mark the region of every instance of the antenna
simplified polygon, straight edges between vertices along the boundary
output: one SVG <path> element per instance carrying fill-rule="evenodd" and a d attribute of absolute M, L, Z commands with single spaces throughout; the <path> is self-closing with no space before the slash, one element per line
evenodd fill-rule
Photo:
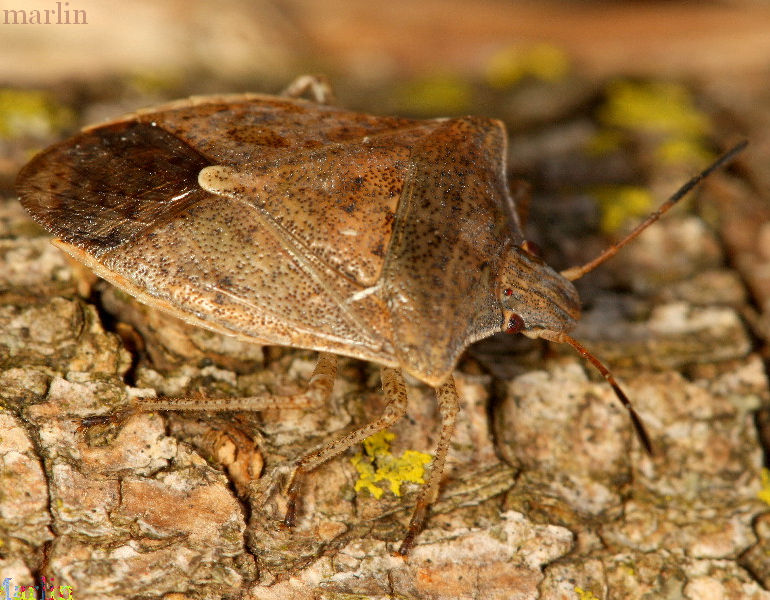
<path fill-rule="evenodd" d="M 653 447 L 649 436 L 638 414 L 630 401 L 617 382 L 612 374 L 606 366 L 602 363 L 584 347 L 573 338 L 564 332 L 558 332 L 545 330 L 540 332 L 538 337 L 551 341 L 559 343 L 566 343 L 573 347 L 581 356 L 593 364 L 595 368 L 599 371 L 612 388 L 617 397 L 628 412 L 634 429 L 636 434 L 648 455 L 654 456 Z"/>
<path fill-rule="evenodd" d="M 600 265 L 613 256 L 624 246 L 638 236 L 642 231 L 655 222 L 690 191 L 713 172 L 732 161 L 734 157 L 746 148 L 748 141 L 744 140 L 720 156 L 710 165 L 683 185 L 667 200 L 661 206 L 638 225 L 624 238 L 606 249 L 594 259 L 583 265 L 569 268 L 561 272 L 562 276 L 571 281 L 577 280 Z"/>

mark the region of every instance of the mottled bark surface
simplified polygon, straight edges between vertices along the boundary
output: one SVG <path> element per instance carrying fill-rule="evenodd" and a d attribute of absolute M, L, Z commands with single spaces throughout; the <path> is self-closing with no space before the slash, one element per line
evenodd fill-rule
<path fill-rule="evenodd" d="M 344 358 L 329 405 L 318 411 L 268 411 L 262 414 L 126 413 L 132 396 L 237 395 L 298 390 L 314 369 L 314 353 L 248 345 L 182 324 L 137 303 L 66 260 L 22 211 L 9 185 L 30 152 L 58 138 L 61 125 L 25 129 L 0 139 L 0 578 L 29 586 L 52 576 L 78 599 L 376 599 L 770 599 L 770 480 L 761 480 L 770 440 L 770 389 L 765 368 L 770 325 L 770 134 L 767 92 L 748 78 L 733 92 L 707 78 L 691 88 L 700 112 L 712 124 L 699 143 L 704 150 L 746 134 L 752 145 L 733 168 L 716 174 L 686 203 L 578 285 L 585 307 L 575 337 L 610 366 L 647 425 L 656 453 L 648 457 L 634 437 L 627 415 L 601 377 L 569 349 L 505 335 L 476 344 L 463 357 L 455 374 L 462 405 L 439 501 L 408 559 L 394 557 L 413 507 L 417 484 L 406 481 L 394 495 L 411 451 L 431 453 L 440 428 L 432 390 L 409 380 L 409 415 L 390 430 L 395 436 L 377 452 L 357 447 L 303 479 L 297 526 L 287 530 L 279 524 L 287 504 L 281 488 L 292 460 L 334 436 L 379 415 L 384 405 L 377 366 Z M 658 135 L 628 128 L 621 143 L 601 155 L 586 150 L 607 131 L 602 111 L 613 94 L 611 85 L 574 74 L 554 83 L 532 82 L 502 90 L 474 83 L 485 114 L 503 117 L 511 130 L 509 175 L 532 182 L 527 232 L 557 269 L 583 263 L 637 220 L 620 199 L 623 218 L 609 226 L 605 184 L 643 186 L 661 201 L 695 171 L 693 164 L 657 160 Z M 54 97 L 73 111 L 68 122 L 84 124 L 156 100 L 128 85 L 98 81 L 60 85 Z M 397 472 L 367 486 L 359 471 L 388 465 Z M 394 102 L 394 82 L 370 97 L 369 110 Z M 187 80 L 161 95 L 177 96 L 202 89 Z M 357 98 L 353 76 L 347 94 Z"/>

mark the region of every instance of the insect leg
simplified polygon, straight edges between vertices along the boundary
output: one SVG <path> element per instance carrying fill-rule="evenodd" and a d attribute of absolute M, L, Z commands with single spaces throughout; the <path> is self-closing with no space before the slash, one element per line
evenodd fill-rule
<path fill-rule="evenodd" d="M 403 417 L 407 409 L 407 395 L 405 383 L 402 374 L 396 369 L 383 367 L 381 373 L 382 385 L 387 404 L 381 416 L 373 421 L 349 433 L 298 459 L 289 478 L 287 487 L 288 505 L 284 523 L 288 526 L 293 526 L 296 514 L 296 502 L 299 495 L 299 481 L 302 475 L 318 467 L 323 463 L 340 454 L 352 446 L 361 442 L 370 436 L 387 428 Z"/>
<path fill-rule="evenodd" d="M 246 411 L 259 411 L 269 409 L 300 408 L 306 408 L 323 404 L 329 397 L 332 391 L 337 369 L 337 356 L 329 353 L 320 353 L 316 366 L 304 392 L 287 395 L 278 395 L 266 394 L 262 396 L 222 398 L 208 398 L 204 397 L 196 398 L 140 398 L 135 400 L 135 407 L 141 410 L 151 411 L 162 410 Z"/>
<path fill-rule="evenodd" d="M 296 77 L 283 91 L 281 95 L 293 98 L 298 98 L 308 93 L 313 101 L 319 104 L 325 104 L 330 105 L 335 103 L 335 97 L 330 83 L 327 77 L 323 75 L 311 75 L 307 74 Z"/>
<path fill-rule="evenodd" d="M 430 506 L 438 499 L 439 485 L 444 468 L 450 441 L 455 430 L 456 416 L 459 410 L 459 401 L 453 378 L 450 376 L 446 382 L 436 388 L 436 394 L 441 420 L 441 430 L 428 480 L 420 490 L 412 517 L 405 537 L 397 553 L 402 556 L 407 555 L 414 543 L 415 537 L 423 528 Z"/>

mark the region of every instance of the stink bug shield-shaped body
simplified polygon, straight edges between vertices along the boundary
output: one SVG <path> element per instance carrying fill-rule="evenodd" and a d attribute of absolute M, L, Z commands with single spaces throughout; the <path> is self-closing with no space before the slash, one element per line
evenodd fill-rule
<path fill-rule="evenodd" d="M 187 321 L 257 343 L 285 345 L 347 355 L 402 369 L 433 387 L 447 380 L 461 352 L 472 342 L 502 330 L 507 311 L 520 315 L 528 328 L 569 330 L 580 312 L 576 291 L 565 279 L 520 248 L 523 238 L 517 222 L 507 211 L 509 202 L 504 169 L 506 138 L 502 123 L 480 117 L 425 121 L 363 115 L 298 100 L 261 96 L 195 98 L 159 107 L 89 130 L 40 154 L 21 171 L 17 185 L 22 202 L 31 215 L 60 239 L 59 246 L 128 292 Z"/>
<path fill-rule="evenodd" d="M 288 522 L 293 520 L 299 473 L 307 471 L 397 420 L 407 410 L 402 370 L 436 389 L 443 424 L 429 480 L 423 487 L 401 552 L 406 553 L 436 496 L 458 405 L 451 373 L 461 353 L 472 342 L 510 328 L 514 320 L 523 331 L 568 331 L 579 316 L 579 299 L 572 284 L 522 247 L 524 240 L 509 197 L 505 174 L 506 132 L 500 121 L 475 117 L 429 120 L 369 116 L 296 99 L 251 95 L 193 98 L 142 111 L 84 132 L 37 155 L 19 174 L 17 188 L 25 209 L 58 238 L 54 243 L 121 289 L 192 324 L 261 344 L 276 344 L 322 351 L 306 394 L 237 399 L 167 399 L 146 404 L 147 409 L 253 409 L 313 405 L 329 395 L 337 365 L 332 352 L 383 364 L 383 387 L 389 404 L 381 418 L 297 461 L 289 486 Z"/>
<path fill-rule="evenodd" d="M 336 353 L 383 364 L 383 388 L 388 402 L 382 417 L 297 460 L 288 484 L 288 522 L 293 522 L 299 476 L 396 421 L 407 409 L 402 369 L 435 389 L 443 424 L 429 478 L 420 493 L 401 552 L 406 554 L 436 497 L 458 405 L 451 373 L 462 351 L 472 342 L 502 331 L 570 343 L 592 360 L 629 406 L 608 371 L 567 335 L 579 317 L 579 299 L 573 284 L 530 252 L 513 211 L 505 175 L 506 134 L 501 122 L 479 117 L 427 120 L 369 116 L 295 99 L 253 95 L 192 98 L 142 111 L 85 131 L 40 153 L 20 172 L 16 186 L 25 209 L 58 238 L 55 244 L 123 290 L 188 322 L 248 341 L 318 350 L 322 353 L 305 394 L 231 399 L 170 399 L 143 402 L 146 409 L 244 410 L 312 406 L 330 395 L 336 370 Z M 632 411 L 637 431 L 644 432 Z"/>

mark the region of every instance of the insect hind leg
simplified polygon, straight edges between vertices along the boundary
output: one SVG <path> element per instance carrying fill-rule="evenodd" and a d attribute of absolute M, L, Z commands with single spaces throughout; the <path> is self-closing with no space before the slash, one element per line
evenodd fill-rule
<path fill-rule="evenodd" d="M 310 96 L 313 101 L 319 104 L 330 105 L 335 104 L 335 96 L 331 84 L 326 76 L 318 74 L 313 75 L 307 74 L 296 77 L 282 92 L 281 95 L 293 98 L 299 98 L 306 94 Z"/>
<path fill-rule="evenodd" d="M 294 394 L 282 395 L 267 394 L 247 397 L 226 397 L 222 398 L 192 397 L 138 398 L 134 401 L 134 410 L 143 411 L 261 411 L 271 409 L 287 409 L 310 408 L 324 404 L 331 395 L 337 370 L 337 356 L 329 353 L 320 353 L 315 367 L 305 391 Z"/>

